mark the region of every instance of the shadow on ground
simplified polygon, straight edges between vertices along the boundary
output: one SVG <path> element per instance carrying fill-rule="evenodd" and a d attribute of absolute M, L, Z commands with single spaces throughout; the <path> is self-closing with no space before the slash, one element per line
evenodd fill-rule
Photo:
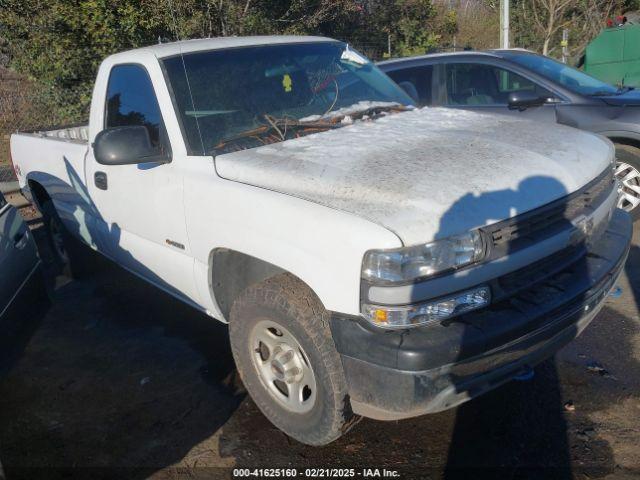
<path fill-rule="evenodd" d="M 70 282 L 56 288 L 54 304 L 14 368 L 0 383 L 0 454 L 8 479 L 48 477 L 52 474 L 68 475 L 72 467 L 92 467 L 91 471 L 76 469 L 75 474 L 90 473 L 91 478 L 114 477 L 113 467 L 121 469 L 116 476 L 143 478 L 160 468 L 178 463 L 199 443 L 212 437 L 234 412 L 243 396 L 234 393 L 232 360 L 225 327 L 105 261 L 99 273 L 81 282 Z"/>

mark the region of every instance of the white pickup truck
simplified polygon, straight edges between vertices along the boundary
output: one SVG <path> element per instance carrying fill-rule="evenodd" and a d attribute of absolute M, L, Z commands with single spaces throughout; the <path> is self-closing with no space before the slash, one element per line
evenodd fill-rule
<path fill-rule="evenodd" d="M 631 223 L 626 213 L 616 209 L 617 185 L 613 177 L 614 147 L 605 138 L 566 127 L 469 112 L 411 107 L 411 99 L 374 65 L 343 42 L 317 37 L 259 37 L 196 40 L 151 46 L 110 56 L 101 64 L 95 85 L 88 127 L 15 134 L 11 138 L 12 156 L 22 189 L 41 209 L 57 259 L 79 273 L 86 260 L 78 240 L 148 281 L 216 319 L 227 322 L 237 369 L 256 404 L 277 427 L 302 442 L 321 446 L 341 436 L 358 418 L 399 419 L 450 408 L 525 373 L 576 336 L 594 317 L 623 267 L 630 243 Z"/>

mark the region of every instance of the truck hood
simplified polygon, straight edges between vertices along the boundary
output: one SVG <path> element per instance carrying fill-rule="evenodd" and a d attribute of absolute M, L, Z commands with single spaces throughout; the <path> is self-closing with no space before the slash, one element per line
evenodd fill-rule
<path fill-rule="evenodd" d="M 605 138 L 567 127 L 454 109 L 424 108 L 363 122 L 283 142 L 221 155 L 215 158 L 216 172 L 223 178 L 268 189 L 301 198 L 366 218 L 395 232 L 406 246 L 460 233 L 517 215 L 548 203 L 580 189 L 608 167 L 613 157 L 613 145 Z M 337 232 L 317 232 L 323 234 L 341 234 Z"/>

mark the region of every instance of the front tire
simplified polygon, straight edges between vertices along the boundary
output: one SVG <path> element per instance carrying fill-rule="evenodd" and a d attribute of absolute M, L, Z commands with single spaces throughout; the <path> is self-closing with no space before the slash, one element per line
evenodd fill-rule
<path fill-rule="evenodd" d="M 618 207 L 630 213 L 634 221 L 640 218 L 640 148 L 628 145 L 616 144 L 616 168 L 615 172 L 616 176 L 621 182 L 622 191 L 618 203 Z"/>
<path fill-rule="evenodd" d="M 238 371 L 247 390 L 262 413 L 277 427 L 300 442 L 311 445 L 325 445 L 337 439 L 351 427 L 358 418 L 352 412 L 340 357 L 336 350 L 329 327 L 329 315 L 315 295 L 299 280 L 288 274 L 282 274 L 250 287 L 235 302 L 232 308 L 229 327 L 232 349 Z"/>

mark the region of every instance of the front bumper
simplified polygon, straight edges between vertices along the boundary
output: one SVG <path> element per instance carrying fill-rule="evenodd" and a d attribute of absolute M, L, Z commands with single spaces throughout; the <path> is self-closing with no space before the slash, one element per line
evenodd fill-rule
<path fill-rule="evenodd" d="M 385 331 L 372 326 L 362 319 L 346 319 L 334 314 L 331 326 L 336 347 L 341 355 L 353 410 L 357 413 L 374 419 L 389 420 L 406 418 L 448 409 L 501 385 L 548 358 L 582 332 L 600 310 L 606 297 L 623 269 L 629 249 L 632 227 L 629 215 L 616 209 L 606 231 L 595 244 L 574 247 L 489 283 L 500 299 L 489 307 L 435 325 L 399 331 Z"/>

